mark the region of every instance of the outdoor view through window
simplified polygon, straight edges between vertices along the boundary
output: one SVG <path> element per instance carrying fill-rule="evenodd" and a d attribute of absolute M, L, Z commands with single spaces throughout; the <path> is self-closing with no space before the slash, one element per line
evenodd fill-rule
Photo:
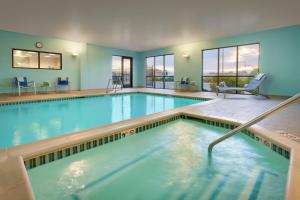
<path fill-rule="evenodd" d="M 123 87 L 132 87 L 132 59 L 131 57 L 123 56 L 112 56 L 112 79 L 113 83 L 119 85 L 122 83 Z"/>
<path fill-rule="evenodd" d="M 146 60 L 146 86 L 152 88 L 173 89 L 174 89 L 174 55 L 170 54 L 171 55 L 166 55 L 147 57 Z"/>
<path fill-rule="evenodd" d="M 239 87 L 244 87 L 255 75 L 259 69 L 259 44 L 251 44 L 247 45 L 240 45 L 236 46 L 203 50 L 203 64 L 202 87 L 203 91 L 215 91 L 217 86 L 221 82 L 225 82 L 228 86 Z"/>

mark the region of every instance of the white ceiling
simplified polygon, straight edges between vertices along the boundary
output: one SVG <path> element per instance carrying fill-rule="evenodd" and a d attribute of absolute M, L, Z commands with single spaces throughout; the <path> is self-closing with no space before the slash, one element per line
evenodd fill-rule
<path fill-rule="evenodd" d="M 300 0 L 180 0 L 46 0 L 0 0 L 0 29 L 36 35 L 50 36 L 59 38 L 133 50 L 139 51 L 175 45 L 250 32 L 292 25 L 296 24 L 300 24 Z"/>

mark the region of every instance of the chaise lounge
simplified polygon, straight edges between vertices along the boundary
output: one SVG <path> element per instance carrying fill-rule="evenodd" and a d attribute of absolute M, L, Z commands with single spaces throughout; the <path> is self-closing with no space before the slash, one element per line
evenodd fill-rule
<path fill-rule="evenodd" d="M 257 90 L 263 82 L 267 77 L 268 76 L 264 73 L 257 73 L 253 79 L 247 84 L 246 83 L 245 87 L 228 87 L 225 82 L 221 82 L 219 86 L 217 86 L 216 93 L 217 97 L 220 91 L 224 93 L 224 99 L 226 96 L 226 92 L 235 91 L 239 91 L 248 92 L 256 95 L 260 95 L 265 97 L 268 98 L 268 97 L 261 94 L 256 93 Z"/>

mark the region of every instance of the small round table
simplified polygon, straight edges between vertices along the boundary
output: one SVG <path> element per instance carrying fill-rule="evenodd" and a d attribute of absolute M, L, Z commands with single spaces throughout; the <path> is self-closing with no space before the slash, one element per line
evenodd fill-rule
<path fill-rule="evenodd" d="M 46 93 L 48 92 L 48 88 L 52 86 L 51 85 L 50 82 L 46 81 L 44 81 L 41 85 L 40 87 L 43 88 L 45 94 Z"/>

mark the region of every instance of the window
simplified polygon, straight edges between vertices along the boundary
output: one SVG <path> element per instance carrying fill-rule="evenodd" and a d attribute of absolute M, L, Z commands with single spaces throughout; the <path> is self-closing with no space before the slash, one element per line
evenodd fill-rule
<path fill-rule="evenodd" d="M 113 79 L 115 77 L 121 77 L 122 67 L 122 57 L 120 56 L 113 56 L 112 59 L 112 75 Z"/>
<path fill-rule="evenodd" d="M 61 70 L 62 68 L 62 54 L 60 53 L 43 52 L 37 51 L 25 50 L 17 49 L 13 49 L 12 52 L 13 56 L 12 60 L 13 66 L 13 68 L 19 68 L 40 69 L 46 69 Z"/>
<path fill-rule="evenodd" d="M 146 60 L 146 87 L 154 88 L 167 89 L 174 89 L 174 56 L 175 55 L 171 54 L 170 55 L 166 55 L 147 57 Z"/>
<path fill-rule="evenodd" d="M 61 69 L 61 54 L 52 53 L 48 53 L 40 52 L 40 68 L 45 69 Z"/>
<path fill-rule="evenodd" d="M 220 82 L 224 81 L 228 86 L 237 87 L 244 87 L 255 75 L 259 69 L 259 44 L 251 44 L 247 45 L 241 45 L 229 47 L 210 49 L 202 51 L 203 64 L 202 85 L 202 91 L 215 91 L 217 86 Z"/>
<path fill-rule="evenodd" d="M 130 57 L 120 56 L 112 56 L 112 79 L 114 82 L 115 83 L 119 83 L 120 79 L 121 81 L 122 79 L 123 87 L 132 87 L 132 60 L 134 60 Z"/>
<path fill-rule="evenodd" d="M 154 85 L 154 57 L 150 57 L 146 59 L 146 87 L 153 87 Z"/>
<path fill-rule="evenodd" d="M 19 50 L 13 50 L 13 67 L 28 68 L 38 68 L 38 52 Z"/>

